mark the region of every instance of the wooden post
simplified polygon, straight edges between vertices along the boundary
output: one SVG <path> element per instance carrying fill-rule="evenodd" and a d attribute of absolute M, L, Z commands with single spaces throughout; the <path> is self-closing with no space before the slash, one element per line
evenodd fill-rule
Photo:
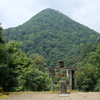
<path fill-rule="evenodd" d="M 52 77 L 51 75 L 52 80 L 51 87 L 51 91 L 54 91 L 54 74 L 55 74 L 53 69 L 52 73 Z"/>
<path fill-rule="evenodd" d="M 72 90 L 72 71 L 70 69 L 69 74 L 69 90 Z"/>
<path fill-rule="evenodd" d="M 75 90 L 75 72 L 76 71 L 72 70 L 72 90 Z"/>
<path fill-rule="evenodd" d="M 74 75 L 75 71 L 74 70 L 70 70 L 69 73 L 69 90 L 74 90 L 75 88 L 75 76 Z"/>

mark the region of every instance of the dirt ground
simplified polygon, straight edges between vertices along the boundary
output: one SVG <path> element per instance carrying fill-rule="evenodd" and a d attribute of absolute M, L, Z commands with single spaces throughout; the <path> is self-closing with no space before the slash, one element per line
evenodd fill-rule
<path fill-rule="evenodd" d="M 40 93 L 28 92 L 25 92 L 21 93 L 12 93 L 7 96 L 4 98 L 0 98 L 0 100 L 100 100 L 100 92 L 85 92 L 87 93 L 81 92 L 75 92 L 71 93 L 66 96 L 62 96 L 58 93 Z"/>

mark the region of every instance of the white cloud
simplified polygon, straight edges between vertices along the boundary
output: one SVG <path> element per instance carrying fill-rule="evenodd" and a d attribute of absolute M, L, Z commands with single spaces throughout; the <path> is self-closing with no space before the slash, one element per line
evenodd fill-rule
<path fill-rule="evenodd" d="M 95 0 L 83 0 L 82 4 L 84 4 L 79 8 L 81 9 L 76 10 L 73 14 L 72 18 L 85 25 L 99 32 L 100 32 L 100 30 L 98 26 L 99 26 L 100 19 L 100 15 L 99 11 L 100 7 L 100 1 L 98 0 L 93 1 Z"/>
<path fill-rule="evenodd" d="M 33 0 L 9 0 L 9 2 L 6 1 L 8 0 L 3 0 L 5 1 L 0 2 L 0 14 L 2 17 L 0 21 L 5 28 L 15 26 L 23 23 L 28 20 L 34 15 L 38 12 L 39 9 L 37 9 L 37 5 L 34 5 L 37 3 Z"/>

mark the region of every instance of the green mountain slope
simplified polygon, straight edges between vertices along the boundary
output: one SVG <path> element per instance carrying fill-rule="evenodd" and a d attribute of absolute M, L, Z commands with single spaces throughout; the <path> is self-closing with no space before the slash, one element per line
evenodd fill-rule
<path fill-rule="evenodd" d="M 75 57 L 79 56 L 80 54 L 81 48 L 79 51 L 77 48 L 84 43 L 89 43 L 94 44 L 96 41 L 98 37 L 100 37 L 99 33 L 96 32 L 83 25 L 79 24 L 79 23 L 74 21 L 67 16 L 58 11 L 56 11 L 52 9 L 45 9 L 31 18 L 30 20 L 23 24 L 17 27 L 13 28 L 6 29 L 3 33 L 6 41 L 15 40 L 23 43 L 22 46 L 23 50 L 27 53 L 29 53 L 30 57 L 33 58 L 35 54 L 38 54 L 44 56 L 47 60 L 47 66 L 54 67 L 56 66 L 57 62 L 57 60 L 64 59 L 66 59 L 66 61 Z"/>

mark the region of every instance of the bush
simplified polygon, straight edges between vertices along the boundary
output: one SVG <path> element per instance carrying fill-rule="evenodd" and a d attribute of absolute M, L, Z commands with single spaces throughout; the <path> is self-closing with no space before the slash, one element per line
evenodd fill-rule
<path fill-rule="evenodd" d="M 83 67 L 79 70 L 77 71 L 76 76 L 76 87 L 78 90 L 85 91 L 94 91 L 95 87 L 98 88 L 97 87 L 99 86 L 96 87 L 97 83 L 98 73 L 97 72 L 97 68 L 89 64 L 87 64 L 87 65 Z M 96 89 L 96 90 L 97 90 L 97 89 Z"/>

